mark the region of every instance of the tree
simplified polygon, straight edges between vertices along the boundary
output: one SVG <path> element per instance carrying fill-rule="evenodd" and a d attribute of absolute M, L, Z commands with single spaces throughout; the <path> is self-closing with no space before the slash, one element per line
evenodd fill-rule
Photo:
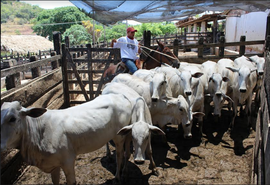
<path fill-rule="evenodd" d="M 62 42 L 64 42 L 65 38 L 65 36 L 67 36 L 69 37 L 69 41 L 71 46 L 73 45 L 77 45 L 86 44 L 91 42 L 91 36 L 87 31 L 84 26 L 76 24 L 77 25 L 72 25 L 71 27 L 66 30 L 62 36 Z"/>
<path fill-rule="evenodd" d="M 82 21 L 86 20 L 90 20 L 90 18 L 88 17 L 82 12 L 75 7 L 60 7 L 62 8 L 57 8 L 50 10 L 45 10 L 41 12 L 38 16 L 36 20 L 36 23 L 32 28 L 37 34 L 45 37 L 49 36 L 49 39 L 52 40 L 53 36 L 53 34 L 52 36 L 53 31 L 58 31 L 62 34 L 69 28 L 73 25 Z"/>

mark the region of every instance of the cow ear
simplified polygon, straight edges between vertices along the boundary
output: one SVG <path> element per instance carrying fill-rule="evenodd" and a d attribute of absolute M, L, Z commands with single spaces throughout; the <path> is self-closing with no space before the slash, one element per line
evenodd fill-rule
<path fill-rule="evenodd" d="M 153 134 L 160 135 L 165 135 L 165 133 L 159 128 L 155 126 L 149 125 L 149 128 Z"/>
<path fill-rule="evenodd" d="M 121 135 L 124 136 L 130 133 L 132 129 L 132 125 L 129 125 L 124 127 L 118 131 L 117 135 Z"/>
<path fill-rule="evenodd" d="M 238 72 L 240 70 L 238 68 L 230 67 L 225 67 L 228 69 L 232 71 L 233 72 Z"/>
<path fill-rule="evenodd" d="M 42 108 L 32 108 L 24 110 L 23 111 L 22 109 L 21 114 L 25 116 L 29 116 L 35 118 L 36 118 L 44 114 L 47 110 L 48 109 Z"/>
<path fill-rule="evenodd" d="M 230 78 L 225 77 L 224 77 L 221 79 L 225 82 L 231 81 L 228 79 Z"/>
<path fill-rule="evenodd" d="M 194 111 L 193 116 L 197 118 L 205 116 L 205 114 L 201 112 L 195 112 Z"/>
<path fill-rule="evenodd" d="M 249 57 L 249 58 L 251 61 L 256 63 L 257 60 L 255 60 L 259 57 L 257 55 L 253 56 Z"/>
<path fill-rule="evenodd" d="M 201 77 L 203 74 L 202 72 L 197 72 L 193 74 L 192 77 L 197 78 Z"/>

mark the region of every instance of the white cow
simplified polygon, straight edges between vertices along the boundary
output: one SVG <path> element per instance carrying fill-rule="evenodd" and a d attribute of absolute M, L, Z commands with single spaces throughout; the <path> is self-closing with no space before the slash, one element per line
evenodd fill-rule
<path fill-rule="evenodd" d="M 127 73 L 123 73 L 118 75 L 110 82 L 116 82 L 124 84 L 136 91 L 138 94 L 144 98 L 149 108 L 151 105 L 152 100 L 151 99 L 150 84 L 144 81 L 138 77 Z"/>
<path fill-rule="evenodd" d="M 142 79 L 146 82 L 148 82 L 150 83 L 150 87 L 152 99 L 152 101 L 156 101 L 166 96 L 166 97 L 170 97 L 171 95 L 170 88 L 168 88 L 167 78 L 165 73 L 160 73 L 152 70 L 141 69 L 139 70 L 135 71 L 133 75 L 138 77 Z"/>
<path fill-rule="evenodd" d="M 184 138 L 188 139 L 192 138 L 191 128 L 193 119 L 193 117 L 200 117 L 204 116 L 204 113 L 200 112 L 192 112 L 185 98 L 181 95 L 180 95 L 176 98 L 171 97 L 162 99 L 156 102 L 152 102 L 152 105 L 150 110 L 152 118 L 153 124 L 158 126 L 164 130 L 164 127 L 167 123 L 180 124 L 181 122 L 184 133 Z"/>
<path fill-rule="evenodd" d="M 60 167 L 62 168 L 66 176 L 67 184 L 75 184 L 75 173 L 74 169 L 75 161 L 77 155 L 94 151 L 100 148 L 113 138 L 116 144 L 117 156 L 117 169 L 116 178 L 119 178 L 119 173 L 121 162 L 124 140 L 121 136 L 116 135 L 119 130 L 131 123 L 131 119 L 132 105 L 128 99 L 122 94 L 117 95 L 113 94 L 98 97 L 92 101 L 76 106 L 61 110 L 50 110 L 43 108 L 23 108 L 18 101 L 10 102 L 4 102 L 1 108 L 1 151 L 10 148 L 19 148 L 23 157 L 30 165 L 36 166 L 45 172 L 50 173 L 54 184 L 59 184 Z"/>
<path fill-rule="evenodd" d="M 75 161 L 77 155 L 94 151 L 100 148 L 109 141 L 113 139 L 116 144 L 117 158 L 117 166 L 116 179 L 120 180 L 120 169 L 124 152 L 123 149 L 125 138 L 117 134 L 120 129 L 135 122 L 132 118 L 132 114 L 141 109 L 140 104 L 133 105 L 129 99 L 122 94 L 110 94 L 100 96 L 89 102 L 76 106 L 61 110 L 50 110 L 43 108 L 23 108 L 18 101 L 10 102 L 4 102 L 1 108 L 1 151 L 10 148 L 15 148 L 20 149 L 22 155 L 26 162 L 39 168 L 45 172 L 50 173 L 54 184 L 59 184 L 60 167 L 62 168 L 66 176 L 67 184 L 73 184 L 76 182 L 74 169 Z M 151 129 L 158 130 L 158 128 L 148 127 Z"/>
<path fill-rule="evenodd" d="M 205 76 L 203 72 L 200 64 L 181 65 L 180 63 L 180 67 L 179 70 L 181 74 L 188 74 L 188 76 L 192 76 L 193 78 L 190 77 L 189 79 L 190 81 L 192 94 L 186 98 L 190 106 L 191 111 L 194 112 L 205 112 L 204 107 L 204 88 L 205 90 L 204 84 L 202 79 L 206 77 Z M 202 133 L 203 118 L 201 115 L 198 119 L 198 121 L 200 129 L 201 135 Z"/>
<path fill-rule="evenodd" d="M 265 63 L 265 59 L 264 57 L 260 57 L 256 55 L 248 58 L 250 59 L 250 60 L 256 64 L 257 70 L 257 83 L 255 89 L 254 89 L 256 93 L 255 103 L 256 103 L 259 108 L 260 104 L 260 90 L 263 82 L 264 70 Z"/>
<path fill-rule="evenodd" d="M 157 127 L 152 125 L 151 115 L 149 109 L 144 100 L 138 93 L 128 86 L 122 83 L 112 82 L 106 85 L 102 92 L 102 95 L 113 94 L 122 94 L 127 97 L 133 106 L 138 108 L 132 112 L 132 121 L 131 119 L 132 124 L 128 126 L 124 127 L 118 133 L 118 135 L 126 135 L 129 133 L 131 133 L 133 144 L 135 148 L 134 161 L 139 164 L 143 163 L 145 159 L 145 151 L 147 153 L 153 173 L 157 175 L 160 173 L 156 170 L 156 166 L 152 157 L 151 140 L 151 132 L 157 134 L 162 135 L 166 135 L 163 131 Z M 125 148 L 127 149 L 126 154 L 126 160 L 123 172 L 127 172 L 127 162 L 130 156 L 129 149 L 129 139 L 127 139 Z M 125 109 L 124 105 L 119 105 L 124 107 Z"/>
<path fill-rule="evenodd" d="M 183 95 L 186 99 L 190 107 L 190 111 L 193 112 L 200 112 L 200 113 L 204 112 L 204 88 L 202 84 L 199 79 L 203 74 L 201 70 L 202 69 L 197 69 L 195 65 L 187 65 L 186 64 L 184 68 L 181 68 L 181 63 L 180 66 L 181 70 L 180 71 L 177 69 L 169 67 L 161 66 L 163 67 L 158 67 L 154 69 L 153 70 L 166 73 L 167 79 L 168 79 L 169 87 L 171 87 L 172 96 L 174 97 L 178 97 L 179 95 Z M 203 119 L 202 116 L 199 116 L 199 123 L 201 127 Z M 191 124 L 191 128 L 192 126 L 193 119 L 190 120 L 192 120 Z M 182 67 L 184 66 L 183 64 Z"/>
<path fill-rule="evenodd" d="M 234 126 L 234 121 L 237 114 L 237 106 L 238 104 L 242 105 L 246 102 L 246 106 L 245 111 L 248 116 L 248 125 L 250 125 L 250 118 L 251 110 L 252 96 L 253 90 L 256 85 L 257 79 L 256 71 L 257 69 L 248 61 L 246 57 L 242 56 L 243 57 L 239 57 L 234 60 L 235 67 L 226 67 L 229 69 L 234 72 L 234 79 L 232 83 L 232 90 L 233 88 L 232 98 L 234 102 L 234 114 L 233 119 L 231 125 L 232 129 Z"/>
<path fill-rule="evenodd" d="M 173 97 L 178 97 L 178 95 L 182 95 L 185 97 L 189 96 L 192 94 L 191 87 L 191 79 L 194 78 L 199 78 L 199 77 L 204 74 L 200 72 L 192 73 L 189 72 L 191 71 L 187 71 L 179 72 L 178 69 L 170 67 L 162 66 L 163 67 L 158 67 L 152 70 L 159 72 L 162 72 L 166 74 L 171 92 Z"/>
<path fill-rule="evenodd" d="M 185 98 L 180 94 L 177 98 L 171 97 L 171 93 L 169 87 L 166 82 L 166 76 L 163 72 L 159 72 L 151 70 L 138 70 L 132 75 L 138 76 L 144 80 L 149 82 L 153 84 L 152 87 L 154 87 L 158 90 L 155 91 L 163 92 L 159 99 L 157 101 L 153 102 L 150 108 L 151 115 L 152 119 L 154 125 L 157 125 L 164 130 L 164 127 L 167 123 L 182 124 L 184 132 L 184 138 L 192 138 L 191 129 L 191 124 L 193 117 L 197 117 L 204 116 L 204 114 L 200 112 L 194 112 L 190 111 L 189 106 Z M 166 96 L 162 95 L 166 92 Z"/>
<path fill-rule="evenodd" d="M 222 76 L 222 72 L 218 71 L 220 66 L 215 62 L 211 61 L 207 61 L 203 63 L 202 64 L 202 69 L 204 73 L 205 78 L 201 78 L 205 88 L 205 96 L 206 94 L 205 101 L 205 107 L 206 115 L 208 115 L 210 103 L 212 100 L 214 105 L 214 110 L 213 114 L 220 117 L 221 115 L 221 110 L 223 106 L 225 98 L 227 100 L 228 100 L 232 101 L 230 97 L 227 96 L 225 91 L 223 88 L 225 84 L 226 86 L 229 79 L 227 76 Z M 229 69 L 223 68 L 227 70 Z"/>

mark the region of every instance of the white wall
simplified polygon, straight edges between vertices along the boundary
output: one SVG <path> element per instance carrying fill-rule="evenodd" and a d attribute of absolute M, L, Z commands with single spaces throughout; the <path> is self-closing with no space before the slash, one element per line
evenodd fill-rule
<path fill-rule="evenodd" d="M 225 34 L 226 42 L 236 42 L 240 41 L 240 37 L 243 35 L 247 36 L 246 37 L 246 41 L 263 40 L 265 39 L 266 26 L 268 13 L 262 12 L 254 12 L 250 13 L 241 15 L 241 17 L 227 17 L 226 20 L 226 30 Z M 261 45 L 249 45 L 251 46 L 246 46 L 246 52 L 262 52 L 263 50 L 263 46 Z M 239 49 L 237 48 L 230 48 L 233 49 Z"/>

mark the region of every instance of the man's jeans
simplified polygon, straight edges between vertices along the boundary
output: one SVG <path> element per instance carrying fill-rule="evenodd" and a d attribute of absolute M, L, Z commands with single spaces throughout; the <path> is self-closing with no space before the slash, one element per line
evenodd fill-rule
<path fill-rule="evenodd" d="M 137 68 L 134 60 L 126 58 L 122 58 L 122 63 L 123 61 L 128 68 L 131 74 L 132 74 L 139 69 L 137 69 Z"/>

